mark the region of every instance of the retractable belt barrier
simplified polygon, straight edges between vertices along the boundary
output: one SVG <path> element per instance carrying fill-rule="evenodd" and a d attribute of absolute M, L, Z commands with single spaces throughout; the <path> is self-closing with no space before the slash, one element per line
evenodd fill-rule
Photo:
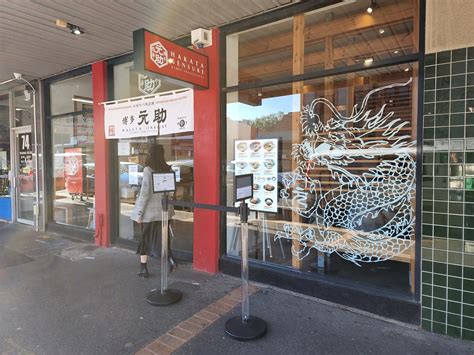
<path fill-rule="evenodd" d="M 162 201 L 162 232 L 161 271 L 161 288 L 152 290 L 145 296 L 148 303 L 155 306 L 166 306 L 171 305 L 180 301 L 182 297 L 182 292 L 178 290 L 168 288 L 168 248 L 169 244 L 168 227 L 168 205 L 235 213 L 240 215 L 242 251 L 241 264 L 242 315 L 228 319 L 225 325 L 225 331 L 227 335 L 234 339 L 244 341 L 257 339 L 266 334 L 267 328 L 266 322 L 258 317 L 250 315 L 249 298 L 248 237 L 248 221 L 249 209 L 246 202 L 241 202 L 239 207 L 222 206 L 216 205 L 170 200 L 165 192 Z"/>

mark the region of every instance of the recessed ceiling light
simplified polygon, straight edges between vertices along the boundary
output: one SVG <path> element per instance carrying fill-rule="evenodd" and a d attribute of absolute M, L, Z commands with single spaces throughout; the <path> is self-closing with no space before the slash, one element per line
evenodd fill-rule
<path fill-rule="evenodd" d="M 398 54 L 399 52 L 399 50 L 397 50 L 393 51 L 394 54 Z"/>
<path fill-rule="evenodd" d="M 406 72 L 410 71 L 410 68 L 408 67 L 403 70 Z"/>
<path fill-rule="evenodd" d="M 379 28 L 379 34 L 381 34 L 381 35 L 385 33 L 385 31 L 382 27 L 380 30 Z"/>
<path fill-rule="evenodd" d="M 373 63 L 374 59 L 371 57 L 364 59 L 364 65 L 370 65 Z"/>
<path fill-rule="evenodd" d="M 366 13 L 372 14 L 372 13 L 377 6 L 377 4 L 375 0 L 371 0 L 371 4 L 369 6 L 366 11 L 368 12 Z"/>

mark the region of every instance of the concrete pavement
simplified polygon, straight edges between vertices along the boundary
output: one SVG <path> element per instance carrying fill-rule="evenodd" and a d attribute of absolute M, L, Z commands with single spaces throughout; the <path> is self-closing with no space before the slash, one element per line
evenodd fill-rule
<path fill-rule="evenodd" d="M 154 353 L 199 354 L 360 354 L 386 352 L 392 354 L 474 354 L 474 343 L 430 333 L 402 324 L 298 295 L 260 285 L 251 297 L 251 312 L 267 320 L 269 327 L 268 334 L 260 341 L 241 343 L 227 338 L 224 333 L 224 320 L 240 311 L 237 305 L 239 280 L 223 275 L 209 275 L 193 271 L 189 264 L 181 264 L 169 282 L 184 292 L 183 301 L 171 307 L 152 307 L 145 302 L 145 295 L 151 289 L 159 286 L 159 261 L 151 262 L 150 269 L 153 277 L 147 280 L 139 279 L 136 275 L 138 264 L 137 256 L 132 252 L 117 248 L 99 249 L 90 244 L 65 238 L 59 235 L 32 232 L 29 227 L 14 224 L 0 225 L 0 353 L 13 354 L 115 354 Z M 174 340 L 178 346 L 171 348 L 166 346 L 149 348 L 160 339 Z M 201 327 L 192 327 L 193 321 L 208 317 L 208 322 Z M 190 328 L 196 328 L 192 334 Z"/>

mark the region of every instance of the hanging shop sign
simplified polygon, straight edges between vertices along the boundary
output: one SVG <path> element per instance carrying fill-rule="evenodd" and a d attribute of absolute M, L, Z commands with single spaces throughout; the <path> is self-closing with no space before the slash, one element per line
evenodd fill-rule
<path fill-rule="evenodd" d="M 150 97 L 143 97 L 126 100 L 125 102 L 108 102 L 104 103 L 105 113 L 105 134 L 107 139 L 129 138 L 172 134 L 193 131 L 194 129 L 194 109 L 193 90 L 186 89 L 185 91 L 176 91 L 164 93 Z"/>
<path fill-rule="evenodd" d="M 235 175 L 253 174 L 253 196 L 248 203 L 251 210 L 267 212 L 278 212 L 278 190 L 277 186 L 278 180 L 278 139 L 257 139 L 253 140 L 235 140 Z"/>
<path fill-rule="evenodd" d="M 147 71 L 155 73 L 167 78 L 167 80 L 187 87 L 208 88 L 209 84 L 208 80 L 208 57 L 195 51 L 179 45 L 144 29 L 133 31 L 134 51 L 134 66 L 136 71 Z"/>

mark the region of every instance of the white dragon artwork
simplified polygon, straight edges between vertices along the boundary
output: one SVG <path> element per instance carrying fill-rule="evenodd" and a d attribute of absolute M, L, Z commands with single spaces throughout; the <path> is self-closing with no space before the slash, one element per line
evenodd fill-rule
<path fill-rule="evenodd" d="M 301 143 L 292 145 L 292 156 L 297 164 L 295 171 L 284 176 L 280 196 L 284 205 L 305 219 L 307 223 L 285 223 L 283 231 L 276 232 L 275 239 L 284 238 L 299 241 L 292 248 L 292 253 L 301 260 L 309 254 L 312 249 L 329 254 L 335 253 L 359 266 L 363 262 L 379 262 L 391 259 L 405 252 L 413 245 L 414 211 L 412 205 L 412 197 L 415 191 L 415 141 L 403 133 L 408 122 L 394 117 L 394 112 L 386 112 L 387 105 L 383 104 L 378 111 L 367 109 L 369 99 L 376 93 L 391 88 L 408 86 L 412 81 L 411 77 L 407 82 L 393 84 L 374 89 L 365 96 L 359 108 L 355 104 L 350 117 L 344 117 L 331 102 L 324 98 L 317 98 L 303 108 L 300 118 L 304 138 Z M 357 159 L 374 160 L 378 164 L 361 174 L 355 174 Z M 330 172 L 324 182 L 313 178 L 319 168 Z M 332 116 L 325 124 L 317 112 L 330 110 Z M 323 191 L 322 184 L 336 187 Z"/>

